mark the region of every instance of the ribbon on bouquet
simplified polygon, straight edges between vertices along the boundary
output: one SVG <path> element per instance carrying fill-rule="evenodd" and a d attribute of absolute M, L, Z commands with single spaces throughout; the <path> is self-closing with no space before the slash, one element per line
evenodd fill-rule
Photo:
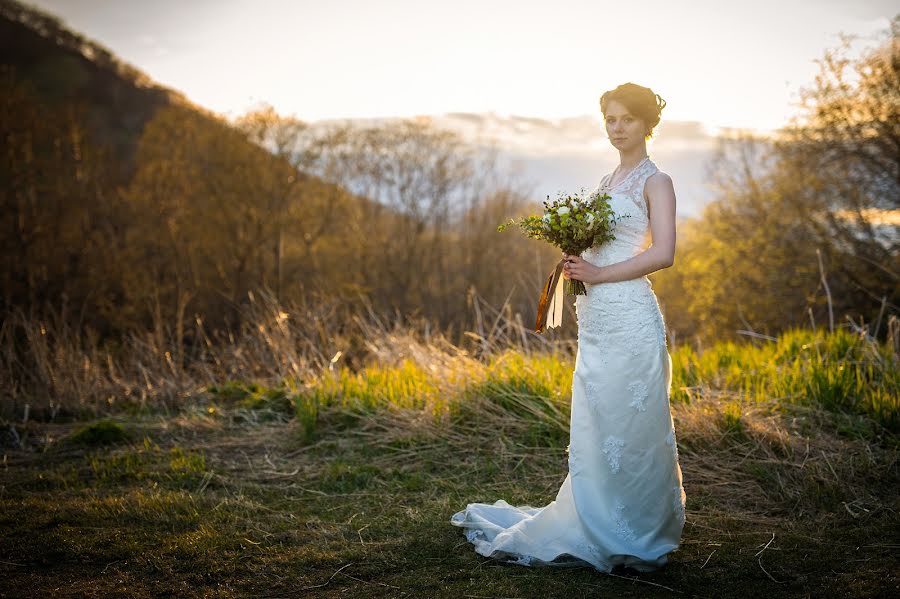
<path fill-rule="evenodd" d="M 549 276 L 542 291 L 538 304 L 535 331 L 541 333 L 547 328 L 554 328 L 560 326 L 562 322 L 565 279 L 562 274 L 566 259 L 561 259 Z"/>

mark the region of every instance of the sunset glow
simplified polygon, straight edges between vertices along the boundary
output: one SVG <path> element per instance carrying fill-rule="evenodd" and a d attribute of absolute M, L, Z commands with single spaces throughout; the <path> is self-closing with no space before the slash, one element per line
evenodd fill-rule
<path fill-rule="evenodd" d="M 403 0 L 373 3 L 351 0 L 326 3 L 276 1 L 262 2 L 98 2 L 94 0 L 41 0 L 35 4 L 53 12 L 162 83 L 185 92 L 193 101 L 224 114 L 237 115 L 264 101 L 306 120 L 473 112 L 548 118 L 597 114 L 599 93 L 629 80 L 652 88 L 668 101 L 665 119 L 701 122 L 713 131 L 718 127 L 777 128 L 796 112 L 797 91 L 812 81 L 824 48 L 836 46 L 838 31 L 868 37 L 887 27 L 894 7 L 890 2 L 842 3 L 764 1 L 752 4 L 722 4 L 704 0 L 677 3 L 649 0 L 636 6 L 621 2 L 564 1 L 551 3 L 522 0 L 438 2 Z"/>

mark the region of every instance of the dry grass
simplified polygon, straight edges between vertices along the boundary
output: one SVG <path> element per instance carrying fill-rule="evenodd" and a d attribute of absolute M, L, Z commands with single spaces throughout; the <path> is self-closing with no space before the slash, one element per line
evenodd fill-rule
<path fill-rule="evenodd" d="M 663 571 L 647 575 L 620 571 L 608 577 L 586 568 L 566 573 L 498 564 L 477 556 L 447 519 L 468 501 L 504 500 L 539 506 L 552 499 L 567 470 L 564 448 L 528 445 L 529 419 L 509 416 L 487 400 L 477 422 L 443 423 L 414 408 L 378 411 L 348 428 L 337 406 L 323 412 L 317 440 L 303 444 L 297 419 L 253 417 L 246 408 L 201 402 L 175 416 L 143 415 L 120 421 L 131 440 L 103 447 L 71 443 L 77 424 L 35 424 L 32 451 L 7 451 L 0 478 L 3 590 L 8 596 L 46 594 L 59 587 L 94 596 L 287 596 L 306 590 L 318 596 L 437 596 L 584 597 L 603 592 L 634 598 L 654 593 L 709 597 L 784 596 L 880 596 L 898 585 L 898 446 L 845 435 L 835 414 L 818 408 L 791 409 L 722 397 L 700 403 L 673 405 L 688 504 L 683 544 Z M 740 405 L 740 429 L 733 424 L 734 404 Z"/>
<path fill-rule="evenodd" d="M 447 360 L 484 358 L 511 347 L 522 352 L 572 350 L 572 340 L 543 337 L 524 327 L 519 314 L 512 315 L 508 304 L 499 310 L 488 305 L 476 295 L 471 293 L 472 321 L 455 344 L 449 340 L 450 332 L 438 330 L 427 320 L 386 319 L 374 313 L 362 298 L 356 311 L 329 299 L 310 298 L 284 307 L 267 294 L 249 294 L 241 324 L 236 331 L 207 331 L 202 318 L 196 318 L 189 330 L 157 320 L 149 330 L 133 332 L 120 341 L 99 344 L 96 333 L 76 329 L 64 308 L 45 321 L 32 319 L 20 309 L 7 313 L 0 324 L 0 418 L 50 420 L 88 417 L 125 410 L 176 408 L 210 385 L 232 380 L 257 381 L 272 387 L 287 379 L 304 381 L 329 368 L 346 366 L 354 370 L 368 364 L 390 365 L 409 356 L 438 367 Z"/>
<path fill-rule="evenodd" d="M 465 344 L 456 345 L 424 323 L 402 326 L 365 314 L 352 315 L 347 326 L 330 328 L 327 313 L 310 326 L 259 300 L 241 336 L 208 338 L 185 355 L 180 368 L 156 333 L 128 341 L 122 348 L 101 350 L 63 326 L 8 319 L 0 330 L 5 387 L 17 397 L 3 407 L 16 419 L 2 422 L 3 465 L 0 469 L 0 595 L 183 596 L 422 596 L 580 597 L 601 594 L 641 597 L 656 594 L 723 597 L 772 596 L 882 596 L 897 591 L 900 541 L 898 437 L 871 414 L 784 395 L 764 397 L 765 376 L 788 370 L 794 382 L 807 363 L 786 360 L 773 367 L 755 348 L 712 348 L 703 354 L 672 352 L 684 365 L 672 405 L 688 503 L 683 544 L 663 571 L 644 576 L 625 571 L 603 576 L 589 568 L 564 572 L 504 565 L 480 558 L 447 519 L 469 501 L 506 501 L 537 506 L 552 500 L 567 470 L 568 376 L 574 361 L 572 341 L 530 336 L 515 319 L 476 301 L 478 316 Z M 837 351 L 838 364 L 877 374 L 880 397 L 889 397 L 897 360 L 894 340 L 849 354 L 865 337 L 829 337 L 809 343 L 800 334 L 773 348 L 782 361 L 792 348 L 814 347 L 820 364 Z M 60 416 L 111 416 L 93 426 Z M 745 392 L 744 375 L 753 377 L 755 392 Z M 320 397 L 313 412 L 304 411 L 312 396 Z"/>

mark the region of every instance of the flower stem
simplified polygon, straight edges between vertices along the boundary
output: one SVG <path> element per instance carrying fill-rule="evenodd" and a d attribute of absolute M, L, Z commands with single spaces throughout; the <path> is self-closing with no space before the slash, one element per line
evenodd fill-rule
<path fill-rule="evenodd" d="M 571 279 L 566 279 L 564 283 L 564 292 L 570 295 L 586 295 L 586 289 L 583 282 L 579 280 Z"/>

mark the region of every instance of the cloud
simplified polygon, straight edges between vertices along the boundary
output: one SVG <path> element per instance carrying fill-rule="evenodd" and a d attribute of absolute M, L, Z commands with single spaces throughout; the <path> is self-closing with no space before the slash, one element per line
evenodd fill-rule
<path fill-rule="evenodd" d="M 555 118 L 545 118 L 516 115 L 500 115 L 496 113 L 449 112 L 428 117 L 435 126 L 456 131 L 468 142 L 482 146 L 493 145 L 498 148 L 501 161 L 515 173 L 525 188 L 531 189 L 535 200 L 542 200 L 548 195 L 554 198 L 559 191 L 596 187 L 604 175 L 614 170 L 619 160 L 618 151 L 609 143 L 600 118 L 589 115 Z M 705 182 L 705 164 L 715 148 L 718 137 L 698 121 L 663 121 L 657 130 L 656 137 L 648 142 L 648 152 L 658 167 L 671 175 L 675 183 L 678 217 L 700 216 L 703 208 L 713 197 Z M 392 119 L 367 118 L 363 119 L 331 119 L 316 122 L 320 124 L 337 121 L 350 121 L 360 124 L 374 124 Z"/>

